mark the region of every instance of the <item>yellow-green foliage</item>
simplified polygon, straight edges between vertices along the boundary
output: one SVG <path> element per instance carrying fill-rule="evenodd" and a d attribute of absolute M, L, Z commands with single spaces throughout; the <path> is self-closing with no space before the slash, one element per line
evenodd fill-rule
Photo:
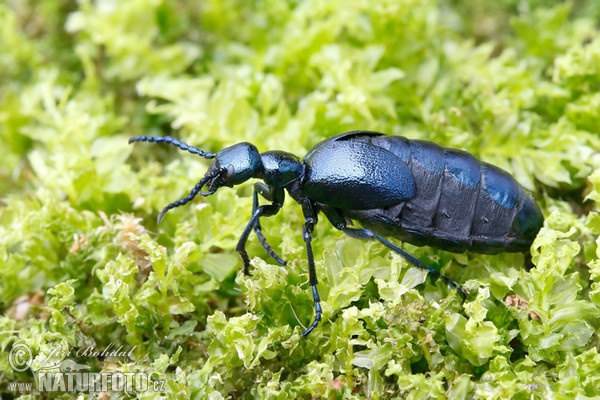
<path fill-rule="evenodd" d="M 600 9 L 597 1 L 439 0 L 319 0 L 91 1 L 0 1 L 0 290 L 0 390 L 13 396 L 37 394 L 16 392 L 10 382 L 33 382 L 31 371 L 17 372 L 8 364 L 10 350 L 23 343 L 33 351 L 32 371 L 51 359 L 61 362 L 57 348 L 95 372 L 145 372 L 164 385 L 159 392 L 139 391 L 138 397 L 191 398 L 588 398 L 600 396 L 599 313 L 600 299 L 599 203 L 600 199 Z M 241 141 L 253 142 L 261 151 L 278 148 L 302 156 L 316 143 L 335 134 L 358 129 L 376 130 L 464 149 L 507 170 L 535 196 L 547 219 L 531 249 L 531 256 L 459 254 L 405 245 L 407 251 L 463 285 L 470 292 L 465 303 L 441 282 L 430 279 L 379 244 L 348 239 L 324 221 L 317 225 L 313 241 L 324 311 L 322 323 L 306 340 L 299 335 L 313 317 L 299 207 L 289 198 L 279 215 L 263 220 L 263 231 L 289 264 L 278 267 L 252 235 L 248 246 L 254 268 L 252 277 L 240 275 L 241 261 L 234 248 L 252 209 L 252 183 L 228 189 L 169 212 L 160 226 L 154 221 L 163 206 L 186 195 L 207 169 L 208 161 L 158 145 L 126 143 L 134 135 L 172 135 L 211 152 Z M 82 348 L 106 349 L 124 348 L 130 355 L 108 358 L 77 353 Z M 44 394 L 49 397 L 71 397 L 61 392 Z"/>

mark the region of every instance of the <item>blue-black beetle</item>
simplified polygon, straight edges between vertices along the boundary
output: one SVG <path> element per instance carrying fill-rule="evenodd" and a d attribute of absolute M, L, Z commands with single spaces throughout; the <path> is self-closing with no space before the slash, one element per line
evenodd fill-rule
<path fill-rule="evenodd" d="M 309 278 L 315 304 L 315 317 L 303 336 L 313 331 L 321 319 L 322 314 L 311 242 L 313 229 L 320 211 L 338 229 L 355 238 L 377 240 L 415 265 L 431 272 L 456 288 L 464 299 L 465 294 L 460 286 L 388 241 L 385 237 L 393 237 L 420 246 L 427 245 L 453 252 L 470 251 L 480 253 L 521 252 L 528 250 L 543 223 L 543 216 L 538 206 L 508 173 L 492 165 L 479 161 L 467 152 L 445 148 L 431 142 L 414 140 L 367 131 L 353 131 L 330 138 L 315 146 L 301 162 L 294 154 L 281 151 L 258 152 L 255 146 L 247 142 L 239 143 L 212 154 L 169 137 L 133 136 L 128 142 L 147 142 L 166 143 L 200 156 L 215 160 L 187 197 L 166 206 L 158 216 L 159 222 L 168 210 L 186 204 L 197 195 L 209 196 L 222 186 L 232 187 L 253 178 L 262 179 L 255 186 L 252 216 L 241 236 L 236 248 L 243 260 L 245 273 L 249 274 L 250 260 L 245 248 L 250 232 L 254 230 L 266 251 L 281 265 L 286 264 L 270 246 L 261 231 L 260 218 L 275 215 L 283 205 L 286 190 L 302 208 L 305 220 L 303 235 L 307 250 Z M 258 194 L 262 195 L 270 204 L 258 205 Z M 363 228 L 350 228 L 351 221 L 358 221 Z"/>

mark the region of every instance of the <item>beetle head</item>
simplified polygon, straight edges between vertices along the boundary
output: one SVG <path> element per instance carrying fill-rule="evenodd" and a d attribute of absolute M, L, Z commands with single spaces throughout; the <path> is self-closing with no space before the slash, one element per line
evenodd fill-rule
<path fill-rule="evenodd" d="M 181 206 L 194 199 L 195 195 L 208 196 L 214 193 L 222 186 L 232 187 L 260 174 L 263 168 L 260 155 L 255 146 L 246 142 L 242 142 L 226 148 L 215 154 L 203 152 L 193 147 L 191 151 L 207 158 L 214 158 L 214 162 L 210 166 L 205 175 L 194 187 L 187 196 L 164 207 L 158 216 L 158 222 L 160 222 L 166 212 L 173 208 Z M 201 190 L 206 187 L 206 191 Z"/>
<path fill-rule="evenodd" d="M 158 217 L 159 222 L 168 210 L 185 204 L 194 199 L 196 195 L 208 196 L 214 193 L 219 188 L 223 186 L 233 187 L 235 185 L 240 184 L 253 177 L 260 177 L 264 169 L 260 154 L 254 145 L 246 142 L 239 143 L 224 149 L 215 154 L 204 151 L 194 146 L 189 145 L 175 138 L 168 136 L 135 136 L 129 139 L 129 143 L 139 142 L 164 143 L 205 158 L 214 160 L 204 176 L 194 187 L 186 197 L 170 204 L 163 208 Z M 206 185 L 207 191 L 202 190 Z"/>
<path fill-rule="evenodd" d="M 213 193 L 219 188 L 223 186 L 231 187 L 240 184 L 257 175 L 262 169 L 262 164 L 260 154 L 255 146 L 246 142 L 242 142 L 226 148 L 218 152 L 215 157 L 215 161 L 211 165 L 207 171 L 204 178 L 208 192 L 200 192 L 200 194 L 205 196 Z"/>

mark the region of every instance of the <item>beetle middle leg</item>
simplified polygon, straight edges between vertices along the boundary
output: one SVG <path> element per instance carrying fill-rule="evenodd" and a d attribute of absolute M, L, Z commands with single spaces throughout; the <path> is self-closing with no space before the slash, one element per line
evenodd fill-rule
<path fill-rule="evenodd" d="M 254 229 L 259 222 L 260 217 L 265 216 L 272 216 L 277 214 L 281 208 L 285 197 L 284 189 L 278 189 L 272 192 L 272 203 L 270 204 L 258 206 L 257 201 L 256 202 L 257 207 L 253 208 L 252 216 L 245 228 L 240 238 L 236 247 L 236 250 L 242 258 L 244 265 L 244 274 L 249 275 L 250 259 L 246 250 L 246 245 L 250 232 Z"/>
<path fill-rule="evenodd" d="M 309 327 L 301 334 L 304 337 L 308 336 L 318 325 L 322 318 L 322 310 L 320 297 L 317 288 L 318 282 L 311 243 L 312 239 L 312 233 L 317 220 L 317 215 L 312 204 L 309 199 L 305 199 L 302 203 L 302 208 L 305 219 L 305 223 L 303 229 L 303 240 L 305 241 L 307 252 L 309 279 L 309 283 L 312 289 L 314 304 L 315 302 L 315 316 L 313 321 Z"/>

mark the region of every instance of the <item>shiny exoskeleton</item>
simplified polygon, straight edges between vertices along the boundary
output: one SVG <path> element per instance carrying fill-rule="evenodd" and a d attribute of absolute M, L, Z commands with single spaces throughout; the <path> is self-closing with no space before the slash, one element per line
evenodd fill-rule
<path fill-rule="evenodd" d="M 386 239 L 392 237 L 420 246 L 427 245 L 453 252 L 470 251 L 480 253 L 519 252 L 528 250 L 543 223 L 543 216 L 538 206 L 509 174 L 496 167 L 478 160 L 467 152 L 441 147 L 433 143 L 365 131 L 353 131 L 327 139 L 313 148 L 301 162 L 294 154 L 281 151 L 260 152 L 250 143 L 239 143 L 212 154 L 169 137 L 131 137 L 130 142 L 143 141 L 169 144 L 203 157 L 215 160 L 187 197 L 166 206 L 159 215 L 159 221 L 167 210 L 186 204 L 197 195 L 207 196 L 224 186 L 232 187 L 255 177 L 264 181 L 255 184 L 253 213 L 236 246 L 243 260 L 245 273 L 249 274 L 250 260 L 245 248 L 250 232 L 254 230 L 266 251 L 281 265 L 286 264 L 270 246 L 261 231 L 260 218 L 275 215 L 283 205 L 286 190 L 302 208 L 304 218 L 303 237 L 307 250 L 309 278 L 315 304 L 315 317 L 303 336 L 313 331 L 321 319 L 322 314 L 311 242 L 313 229 L 320 211 L 338 229 L 355 238 L 377 240 L 415 265 L 432 273 L 456 288 L 464 298 L 465 294 L 460 286 L 426 265 Z M 258 194 L 262 195 L 271 204 L 259 205 Z M 363 228 L 350 228 L 351 221 L 357 221 Z"/>

